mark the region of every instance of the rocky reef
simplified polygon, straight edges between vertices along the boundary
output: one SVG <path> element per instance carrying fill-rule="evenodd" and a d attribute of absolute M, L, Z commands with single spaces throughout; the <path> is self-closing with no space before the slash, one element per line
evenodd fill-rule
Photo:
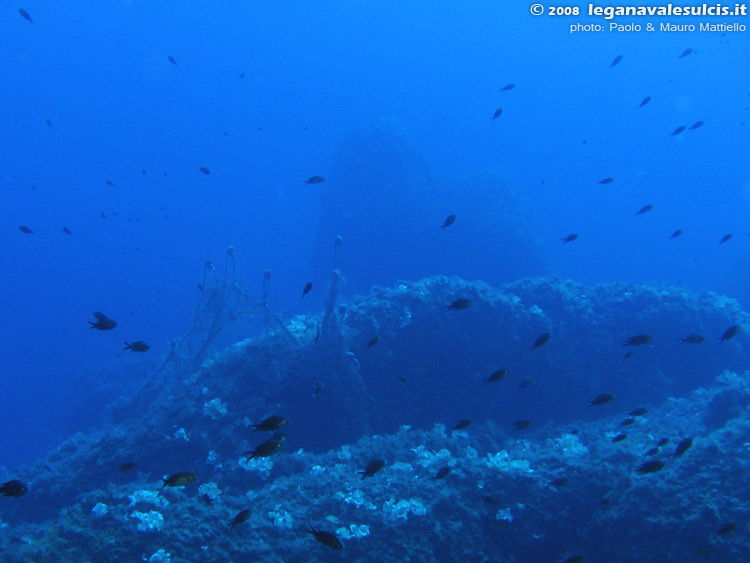
<path fill-rule="evenodd" d="M 728 328 L 747 320 L 735 301 L 710 293 L 697 296 L 675 287 L 614 284 L 586 287 L 561 279 L 526 279 L 499 287 L 439 276 L 390 288 L 374 288 L 370 294 L 339 306 L 336 299 L 340 274 L 335 273 L 323 316 L 300 316 L 282 323 L 260 302 L 269 324 L 267 332 L 177 369 L 161 369 L 140 394 L 117 407 L 117 421 L 71 438 L 38 462 L 5 474 L 27 484 L 30 492 L 19 498 L 0 499 L 2 561 L 227 561 L 231 560 L 326 561 L 342 557 L 305 532 L 308 525 L 337 534 L 349 561 L 563 561 L 580 553 L 588 561 L 663 561 L 682 553 L 684 562 L 703 557 L 739 562 L 748 550 L 746 513 L 750 387 L 748 376 L 738 375 L 748 363 L 742 335 L 723 343 L 716 340 Z M 247 453 L 269 436 L 250 427 L 271 414 L 286 417 L 288 438 L 277 456 L 247 460 Z M 184 471 L 196 473 L 196 483 L 162 490 L 162 476 Z M 385 468 L 365 480 L 359 473 L 372 459 L 385 459 Z M 647 333 L 652 340 L 640 346 L 623 346 L 624 340 Z M 652 474 L 637 471 L 649 459 L 665 464 Z M 230 530 L 233 517 L 248 507 L 250 519 Z M 692 437 L 692 446 L 683 455 L 672 456 L 678 443 Z M 599 407 L 587 404 L 603 392 L 615 398 Z M 705 334 L 705 342 L 692 344 L 677 341 L 691 334 Z M 542 333 L 550 333 L 549 341 L 535 350 L 531 346 Z M 509 372 L 497 382 L 484 382 L 500 368 Z M 473 420 L 465 429 L 449 431 L 461 418 Z M 469 307 L 448 309 L 457 299 L 471 299 Z M 627 414 L 640 406 L 648 412 L 631 417 Z M 664 437 L 670 442 L 645 456 Z"/>

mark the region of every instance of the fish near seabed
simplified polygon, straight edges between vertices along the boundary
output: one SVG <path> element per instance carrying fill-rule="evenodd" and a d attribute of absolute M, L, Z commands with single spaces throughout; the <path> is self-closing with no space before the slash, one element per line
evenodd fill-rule
<path fill-rule="evenodd" d="M 237 514 L 233 520 L 230 525 L 230 530 L 233 530 L 237 526 L 241 524 L 249 519 L 251 515 L 251 509 L 244 509 Z"/>
<path fill-rule="evenodd" d="M 180 472 L 165 477 L 162 479 L 163 481 L 162 489 L 166 487 L 182 487 L 188 485 L 193 482 L 197 479 L 197 474 L 190 472 Z"/>
<path fill-rule="evenodd" d="M 280 416 L 270 416 L 262 421 L 258 424 L 249 425 L 254 428 L 253 432 L 258 431 L 267 431 L 274 432 L 287 425 L 287 420 Z"/>
<path fill-rule="evenodd" d="M 0 485 L 0 495 L 16 498 L 25 495 L 28 489 L 25 484 L 20 481 L 16 480 L 11 480 Z"/>
<path fill-rule="evenodd" d="M 444 310 L 461 310 L 469 308 L 472 304 L 472 300 L 467 298 L 459 298 L 453 302 L 449 305 L 444 306 Z"/>
<path fill-rule="evenodd" d="M 587 403 L 593 406 L 598 406 L 606 404 L 610 402 L 614 399 L 614 395 L 610 393 L 602 393 L 592 400 Z"/>
<path fill-rule="evenodd" d="M 337 536 L 330 532 L 324 531 L 317 529 L 310 525 L 307 532 L 313 535 L 318 542 L 331 549 L 338 550 L 344 548 Z"/>
<path fill-rule="evenodd" d="M 308 185 L 322 183 L 325 179 L 324 177 L 315 175 L 317 176 L 312 176 L 307 179 L 303 181 L 303 184 Z"/>
<path fill-rule="evenodd" d="M 381 459 L 377 459 L 369 462 L 364 470 L 357 472 L 362 475 L 362 479 L 373 476 L 385 466 L 385 460 Z"/>

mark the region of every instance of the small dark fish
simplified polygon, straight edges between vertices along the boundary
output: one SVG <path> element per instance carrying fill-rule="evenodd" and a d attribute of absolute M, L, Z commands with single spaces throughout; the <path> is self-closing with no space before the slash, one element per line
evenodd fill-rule
<path fill-rule="evenodd" d="M 322 531 L 313 527 L 311 524 L 307 532 L 313 535 L 318 542 L 331 549 L 338 550 L 342 549 L 343 546 L 339 539 L 332 533 L 326 531 Z"/>
<path fill-rule="evenodd" d="M 688 129 L 690 130 L 694 130 L 700 128 L 704 123 L 704 121 L 697 121 Z"/>
<path fill-rule="evenodd" d="M 632 357 L 633 356 L 633 352 L 631 351 L 629 351 L 625 353 L 623 357 L 624 359 L 628 359 Z"/>
<path fill-rule="evenodd" d="M 145 169 L 142 169 L 141 171 L 142 175 L 146 175 L 147 173 Z M 163 207 L 162 207 L 159 209 L 163 209 Z"/>
<path fill-rule="evenodd" d="M 537 337 L 537 338 L 530 348 L 532 351 L 542 346 L 548 342 L 551 336 L 551 333 L 543 333 Z"/>
<path fill-rule="evenodd" d="M 245 73 L 243 71 L 239 76 L 239 77 L 237 78 L 242 79 L 245 77 Z"/>
<path fill-rule="evenodd" d="M 234 518 L 230 525 L 230 530 L 234 529 L 237 526 L 241 524 L 249 519 L 251 514 L 251 509 L 244 509 L 237 514 Z"/>
<path fill-rule="evenodd" d="M 321 394 L 324 388 L 324 384 L 322 383 L 317 383 L 314 388 L 313 392 L 313 396 L 316 397 Z"/>
<path fill-rule="evenodd" d="M 213 498 L 206 493 L 202 495 L 201 499 L 204 504 L 208 506 L 212 506 L 213 504 Z"/>
<path fill-rule="evenodd" d="M 662 447 L 666 445 L 670 441 L 669 438 L 662 438 L 657 442 L 657 446 L 660 447 Z"/>
<path fill-rule="evenodd" d="M 274 432 L 282 428 L 287 425 L 288 421 L 284 418 L 280 416 L 270 416 L 258 424 L 249 425 L 254 428 L 253 432 L 258 431 L 267 431 Z"/>
<path fill-rule="evenodd" d="M 650 457 L 651 456 L 652 456 L 656 455 L 660 453 L 660 449 L 658 447 L 654 447 L 650 449 L 643 455 Z"/>
<path fill-rule="evenodd" d="M 671 238 L 676 238 L 680 236 L 683 232 L 681 229 L 677 229 L 679 230 L 674 231 L 670 237 Z"/>
<path fill-rule="evenodd" d="M 686 126 L 682 125 L 678 127 L 669 135 L 672 136 L 672 137 L 681 133 L 685 131 L 686 130 Z"/>
<path fill-rule="evenodd" d="M 177 65 L 178 64 L 173 56 L 169 55 L 171 56 L 167 56 L 167 60 L 171 63 L 175 65 Z"/>
<path fill-rule="evenodd" d="M 527 388 L 535 384 L 535 380 L 529 379 L 523 381 L 519 384 L 519 388 Z"/>
<path fill-rule="evenodd" d="M 326 179 L 325 178 L 321 176 L 312 176 L 307 179 L 307 180 L 303 181 L 303 184 L 308 185 L 313 184 L 317 184 L 322 182 Z"/>
<path fill-rule="evenodd" d="M 118 471 L 121 472 L 125 472 L 130 471 L 136 467 L 138 465 L 137 462 L 126 462 L 124 463 L 118 467 Z"/>
<path fill-rule="evenodd" d="M 634 418 L 630 417 L 629 417 L 625 419 L 620 423 L 620 426 L 628 426 L 634 424 L 635 420 Z"/>
<path fill-rule="evenodd" d="M 651 101 L 651 96 L 648 96 L 644 98 L 640 104 L 639 107 L 643 107 L 644 106 Z"/>
<path fill-rule="evenodd" d="M 449 305 L 444 306 L 444 310 L 460 310 L 469 308 L 472 304 L 472 300 L 467 298 L 459 298 L 453 302 Z"/>
<path fill-rule="evenodd" d="M 737 325 L 732 326 L 725 330 L 721 337 L 718 338 L 720 344 L 733 338 L 741 332 L 741 327 Z"/>
<path fill-rule="evenodd" d="M 696 344 L 701 343 L 705 341 L 705 340 L 704 336 L 692 334 L 694 335 L 688 335 L 687 337 L 678 339 L 678 342 L 686 343 L 691 344 Z"/>
<path fill-rule="evenodd" d="M 166 487 L 179 487 L 186 486 L 193 482 L 197 479 L 197 475 L 193 473 L 189 472 L 178 472 L 180 473 L 173 474 L 163 478 L 163 484 L 162 489 Z"/>
<path fill-rule="evenodd" d="M 622 434 L 622 433 L 613 437 L 611 440 L 612 443 L 616 443 L 624 440 L 627 439 L 627 434 Z"/>
<path fill-rule="evenodd" d="M 256 447 L 254 450 L 244 453 L 243 455 L 247 456 L 247 461 L 254 458 L 265 458 L 270 457 L 278 453 L 281 449 L 286 438 L 286 435 L 279 433 L 273 435 L 270 439 Z"/>
<path fill-rule="evenodd" d="M 100 212 L 100 217 L 104 219 L 107 219 L 107 217 L 105 213 L 104 212 Z"/>
<path fill-rule="evenodd" d="M 513 424 L 516 430 L 522 430 L 527 429 L 531 426 L 531 422 L 528 420 L 519 420 L 513 423 Z"/>
<path fill-rule="evenodd" d="M 144 352 L 149 350 L 149 346 L 143 341 L 135 341 L 137 342 L 130 343 L 124 342 L 125 346 L 124 350 L 130 350 L 136 352 Z"/>
<path fill-rule="evenodd" d="M 649 204 L 641 208 L 636 214 L 644 214 L 652 210 L 654 206 Z"/>
<path fill-rule="evenodd" d="M 447 476 L 451 471 L 451 467 L 445 466 L 440 469 L 436 474 L 433 479 L 434 480 L 440 480 Z"/>
<path fill-rule="evenodd" d="M 72 235 L 72 232 L 66 227 L 62 227 L 62 229 L 65 234 Z"/>
<path fill-rule="evenodd" d="M 600 184 L 609 184 L 613 182 L 614 180 L 614 178 L 609 177 L 603 179 L 598 182 Z"/>
<path fill-rule="evenodd" d="M 680 457 L 692 447 L 693 443 L 693 438 L 685 438 L 679 442 L 675 449 L 674 453 L 671 455 L 674 457 Z"/>
<path fill-rule="evenodd" d="M 94 328 L 98 330 L 110 330 L 116 327 L 117 325 L 116 321 L 107 317 L 107 316 L 100 312 L 94 312 L 93 314 L 97 320 L 96 322 L 89 321 L 90 328 Z"/>
<path fill-rule="evenodd" d="M 197 289 L 201 292 L 205 291 L 204 290 L 203 286 L 201 285 L 203 284 L 197 284 Z"/>
<path fill-rule="evenodd" d="M 565 563 L 580 563 L 584 561 L 584 556 L 580 555 L 573 555 L 562 562 Z"/>
<path fill-rule="evenodd" d="M 550 482 L 549 485 L 558 488 L 563 487 L 568 484 L 569 479 L 565 477 L 559 477 Z"/>
<path fill-rule="evenodd" d="M 303 299 L 311 290 L 313 286 L 313 283 L 311 282 L 307 282 L 309 283 L 306 283 L 303 289 L 302 296 Z"/>
<path fill-rule="evenodd" d="M 366 345 L 367 348 L 370 348 L 374 346 L 378 343 L 380 339 L 380 335 L 373 335 L 368 341 Z"/>
<path fill-rule="evenodd" d="M 691 54 L 695 53 L 697 54 L 698 53 L 691 48 L 688 48 L 684 50 L 681 55 L 678 56 L 678 58 L 683 58 L 688 56 Z"/>
<path fill-rule="evenodd" d="M 652 340 L 652 336 L 645 334 L 641 334 L 628 338 L 620 343 L 624 346 L 639 346 L 650 343 Z"/>
<path fill-rule="evenodd" d="M 206 175 L 210 175 L 211 173 L 209 169 L 205 167 L 198 167 L 199 171 Z"/>
<path fill-rule="evenodd" d="M 509 91 L 515 88 L 516 85 L 513 83 L 509 83 L 511 84 L 508 84 L 499 90 L 502 91 Z"/>
<path fill-rule="evenodd" d="M 111 181 L 109 180 L 105 180 L 105 183 L 110 186 L 114 187 L 116 185 Z"/>
<path fill-rule="evenodd" d="M 598 406 L 606 404 L 610 402 L 614 399 L 614 395 L 610 393 L 599 394 L 594 400 L 588 402 L 588 404 L 594 406 Z"/>
<path fill-rule="evenodd" d="M 50 119 L 49 118 L 45 118 L 45 122 L 48 127 L 52 127 L 52 124 Z"/>
<path fill-rule="evenodd" d="M 377 459 L 369 462 L 365 469 L 357 473 L 362 474 L 362 479 L 373 476 L 385 466 L 385 460 L 381 459 Z"/>
<path fill-rule="evenodd" d="M 16 480 L 11 480 L 0 485 L 0 494 L 7 497 L 15 497 L 15 498 L 23 496 L 28 490 L 25 484 L 20 481 Z"/>
<path fill-rule="evenodd" d="M 732 522 L 730 522 L 723 525 L 717 530 L 716 534 L 719 535 L 725 535 L 732 532 L 733 531 L 737 528 L 737 524 Z"/>
<path fill-rule="evenodd" d="M 494 372 L 486 379 L 483 382 L 487 384 L 499 381 L 505 377 L 509 372 L 509 370 L 504 368 Z"/>
<path fill-rule="evenodd" d="M 642 416 L 646 414 L 648 412 L 646 408 L 637 408 L 630 412 L 629 415 L 633 417 Z"/>
<path fill-rule="evenodd" d="M 407 384 L 409 381 L 406 377 L 402 376 L 397 376 L 397 379 L 402 383 Z"/>
<path fill-rule="evenodd" d="M 19 8 L 19 14 L 25 19 L 31 23 L 35 23 L 35 21 L 25 9 Z"/>
<path fill-rule="evenodd" d="M 561 239 L 563 244 L 575 241 L 580 236 L 577 234 L 571 234 Z"/>
<path fill-rule="evenodd" d="M 496 119 L 502 115 L 503 109 L 501 108 L 497 108 L 494 113 L 491 119 L 491 120 L 495 120 Z"/>
<path fill-rule="evenodd" d="M 728 242 L 733 236 L 733 234 L 727 234 L 723 236 L 719 242 L 719 244 L 722 244 Z"/>
<path fill-rule="evenodd" d="M 497 500 L 490 496 L 482 493 L 479 493 L 480 498 L 487 504 L 493 506 L 499 506 L 500 504 Z"/>
<path fill-rule="evenodd" d="M 453 224 L 456 218 L 456 214 L 450 214 L 445 220 L 443 224 L 440 228 L 440 229 L 444 229 Z"/>
<path fill-rule="evenodd" d="M 452 431 L 462 430 L 466 428 L 471 424 L 471 420 L 469 419 L 461 419 L 455 426 L 451 428 L 451 432 Z"/>
<path fill-rule="evenodd" d="M 623 56 L 621 55 L 617 55 L 609 66 L 610 69 L 620 63 L 623 58 Z"/>
<path fill-rule="evenodd" d="M 17 228 L 22 232 L 28 234 L 32 234 L 35 232 L 32 230 L 28 227 L 24 225 L 22 225 Z"/>
<path fill-rule="evenodd" d="M 665 463 L 661 461 L 657 460 L 650 460 L 652 461 L 645 462 L 637 467 L 636 471 L 642 474 L 646 474 L 653 473 L 657 472 L 661 470 L 665 467 Z"/>

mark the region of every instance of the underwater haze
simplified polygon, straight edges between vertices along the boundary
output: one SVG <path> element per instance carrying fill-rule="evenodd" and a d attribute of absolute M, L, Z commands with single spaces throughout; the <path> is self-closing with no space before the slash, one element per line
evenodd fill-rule
<path fill-rule="evenodd" d="M 230 453 L 229 439 L 258 441 L 236 431 L 276 413 L 290 419 L 288 445 L 268 445 L 293 489 L 334 463 L 340 473 L 324 486 L 340 486 L 350 446 L 366 457 L 353 460 L 354 479 L 370 483 L 365 462 L 385 457 L 395 485 L 407 461 L 430 472 L 429 483 L 442 464 L 465 482 L 489 482 L 487 467 L 524 479 L 524 467 L 507 470 L 502 453 L 542 464 L 544 444 L 573 453 L 579 477 L 594 478 L 602 445 L 579 444 L 575 424 L 610 447 L 610 430 L 639 405 L 666 405 L 648 439 L 671 435 L 670 456 L 681 439 L 724 429 L 750 402 L 742 372 L 750 367 L 746 330 L 750 269 L 750 38 L 746 16 L 587 16 L 588 4 L 566 3 L 584 15 L 533 16 L 528 4 L 486 0 L 330 1 L 30 1 L 21 7 L 4 0 L 0 7 L 2 134 L 0 138 L 0 243 L 3 259 L 0 392 L 0 481 L 17 479 L 15 469 L 45 462 L 67 481 L 50 457 L 74 436 L 84 442 L 133 421 L 171 435 L 184 427 L 196 451 L 181 458 L 176 448 L 143 443 L 106 460 L 116 469 L 100 483 L 79 464 L 75 473 L 94 489 L 110 478 L 125 489 L 119 464 L 139 463 L 139 489 L 173 486 L 165 476 L 187 471 L 214 449 L 241 469 L 242 448 Z M 451 557 L 409 551 L 411 560 L 524 561 L 615 561 L 594 537 L 577 538 L 541 523 L 510 533 L 521 498 L 498 502 L 485 489 L 475 528 L 449 522 L 451 497 L 360 499 L 348 488 L 346 506 L 381 506 L 392 524 L 424 516 L 456 537 L 429 543 Z M 327 513 L 274 507 L 270 535 L 259 533 L 255 546 L 200 551 L 210 540 L 196 537 L 195 552 L 179 552 L 165 531 L 142 518 L 145 561 L 216 561 L 246 556 L 253 560 L 294 561 L 307 548 L 323 560 L 347 558 L 323 531 L 336 532 L 354 561 L 390 560 L 389 542 L 409 542 L 407 530 L 324 519 Z M 624 560 L 743 560 L 749 530 L 746 509 L 726 517 L 717 509 L 706 526 L 708 539 L 679 558 L 680 540 L 697 532 L 680 528 L 662 545 L 643 546 L 623 531 Z M 53 545 L 22 526 L 41 521 L 31 476 L 26 495 L 0 500 L 6 544 Z M 544 507 L 553 473 L 523 491 L 530 505 L 589 521 L 563 499 Z M 274 471 L 264 466 L 246 483 L 198 470 L 198 482 L 255 490 L 256 502 Z M 661 471 L 639 452 L 609 460 L 625 480 Z M 693 400 L 711 411 L 704 423 L 680 431 L 681 401 Z M 106 504 L 98 523 L 113 515 L 113 503 L 61 494 L 60 510 Z M 453 448 L 451 426 L 471 418 L 475 441 Z M 239 350 L 255 359 L 250 380 L 232 380 Z M 241 410 L 221 410 L 228 398 L 248 395 L 267 402 Z M 479 398 L 505 384 L 514 389 L 502 409 Z M 102 552 L 66 552 L 71 561 L 127 560 Z M 197 418 L 235 422 L 192 430 L 187 415 L 194 406 Z M 460 470 L 445 456 L 477 458 L 485 465 Z M 739 23 L 742 30 L 699 31 L 705 23 Z M 610 392 L 621 402 L 610 410 L 598 410 L 597 398 Z M 518 435 L 530 421 L 536 444 L 519 446 Z M 694 24 L 696 31 L 660 31 L 661 23 Z M 575 23 L 603 25 L 603 32 L 569 32 Z M 206 493 L 176 478 L 197 505 Z M 378 453 L 376 433 L 392 441 L 390 455 Z M 642 31 L 609 31 L 611 23 L 642 25 Z M 500 550 L 514 533 L 519 539 L 505 559 Z M 42 550 L 16 559 L 44 561 Z M 300 448 L 320 457 L 291 459 Z M 318 344 L 331 355 L 306 356 Z M 730 400 L 711 385 L 732 387 Z M 207 389 L 191 398 L 184 386 Z M 501 367 L 519 379 L 506 382 Z M 355 373 L 362 387 L 347 387 Z"/>

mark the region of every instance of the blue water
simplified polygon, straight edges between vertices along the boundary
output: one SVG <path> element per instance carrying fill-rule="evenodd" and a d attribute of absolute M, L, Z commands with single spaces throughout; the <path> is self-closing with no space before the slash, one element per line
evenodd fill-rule
<path fill-rule="evenodd" d="M 749 46 L 747 33 L 567 33 L 572 18 L 531 17 L 526 6 L 495 2 L 225 2 L 34 2 L 23 5 L 36 22 L 31 25 L 6 1 L 0 11 L 2 137 L 0 240 L 3 260 L 0 393 L 1 465 L 9 467 L 32 459 L 96 420 L 104 404 L 81 404 L 80 374 L 93 372 L 103 381 L 151 371 L 168 352 L 168 341 L 189 330 L 206 259 L 222 268 L 227 245 L 235 246 L 238 269 L 259 298 L 263 269 L 273 270 L 272 304 L 282 317 L 321 310 L 336 234 L 358 241 L 356 232 L 342 233 L 326 213 L 326 189 L 341 195 L 344 207 L 379 226 L 363 238 L 395 261 L 350 246 L 345 252 L 356 278 L 349 280 L 346 296 L 417 275 L 446 274 L 499 283 L 524 275 L 556 275 L 587 284 L 614 281 L 679 283 L 693 290 L 725 292 L 747 305 L 749 180 L 748 161 Z M 336 159 L 348 134 L 385 123 L 394 124 L 426 166 L 424 177 L 435 184 L 466 185 L 485 173 L 501 179 L 527 202 L 529 239 L 541 256 L 526 266 L 490 228 L 507 220 L 473 197 L 421 197 L 417 207 L 396 212 L 405 186 L 376 180 L 391 173 L 372 152 L 360 155 L 371 176 L 365 188 L 336 179 Z M 144 340 L 152 347 L 147 356 L 123 363 L 122 341 Z M 118 321 L 117 331 L 90 331 L 91 312 L 100 310 Z M 701 120 L 704 126 L 670 138 L 674 128 Z M 451 212 L 459 215 L 455 224 L 442 232 L 437 229 Z M 327 177 L 322 184 L 302 185 L 313 174 Z M 312 280 L 314 290 L 302 301 L 301 288 Z M 581 237 L 562 246 L 560 239 L 573 232 Z M 410 217 L 430 234 L 419 237 Z M 641 216 L 635 213 L 649 203 L 655 209 Z M 500 119 L 489 120 L 498 106 L 504 110 Z M 445 252 L 436 236 L 451 240 Z M 735 235 L 727 244 L 717 243 L 727 233 Z M 393 263 L 414 266 L 406 274 Z M 698 53 L 678 58 L 688 46 Z"/>

